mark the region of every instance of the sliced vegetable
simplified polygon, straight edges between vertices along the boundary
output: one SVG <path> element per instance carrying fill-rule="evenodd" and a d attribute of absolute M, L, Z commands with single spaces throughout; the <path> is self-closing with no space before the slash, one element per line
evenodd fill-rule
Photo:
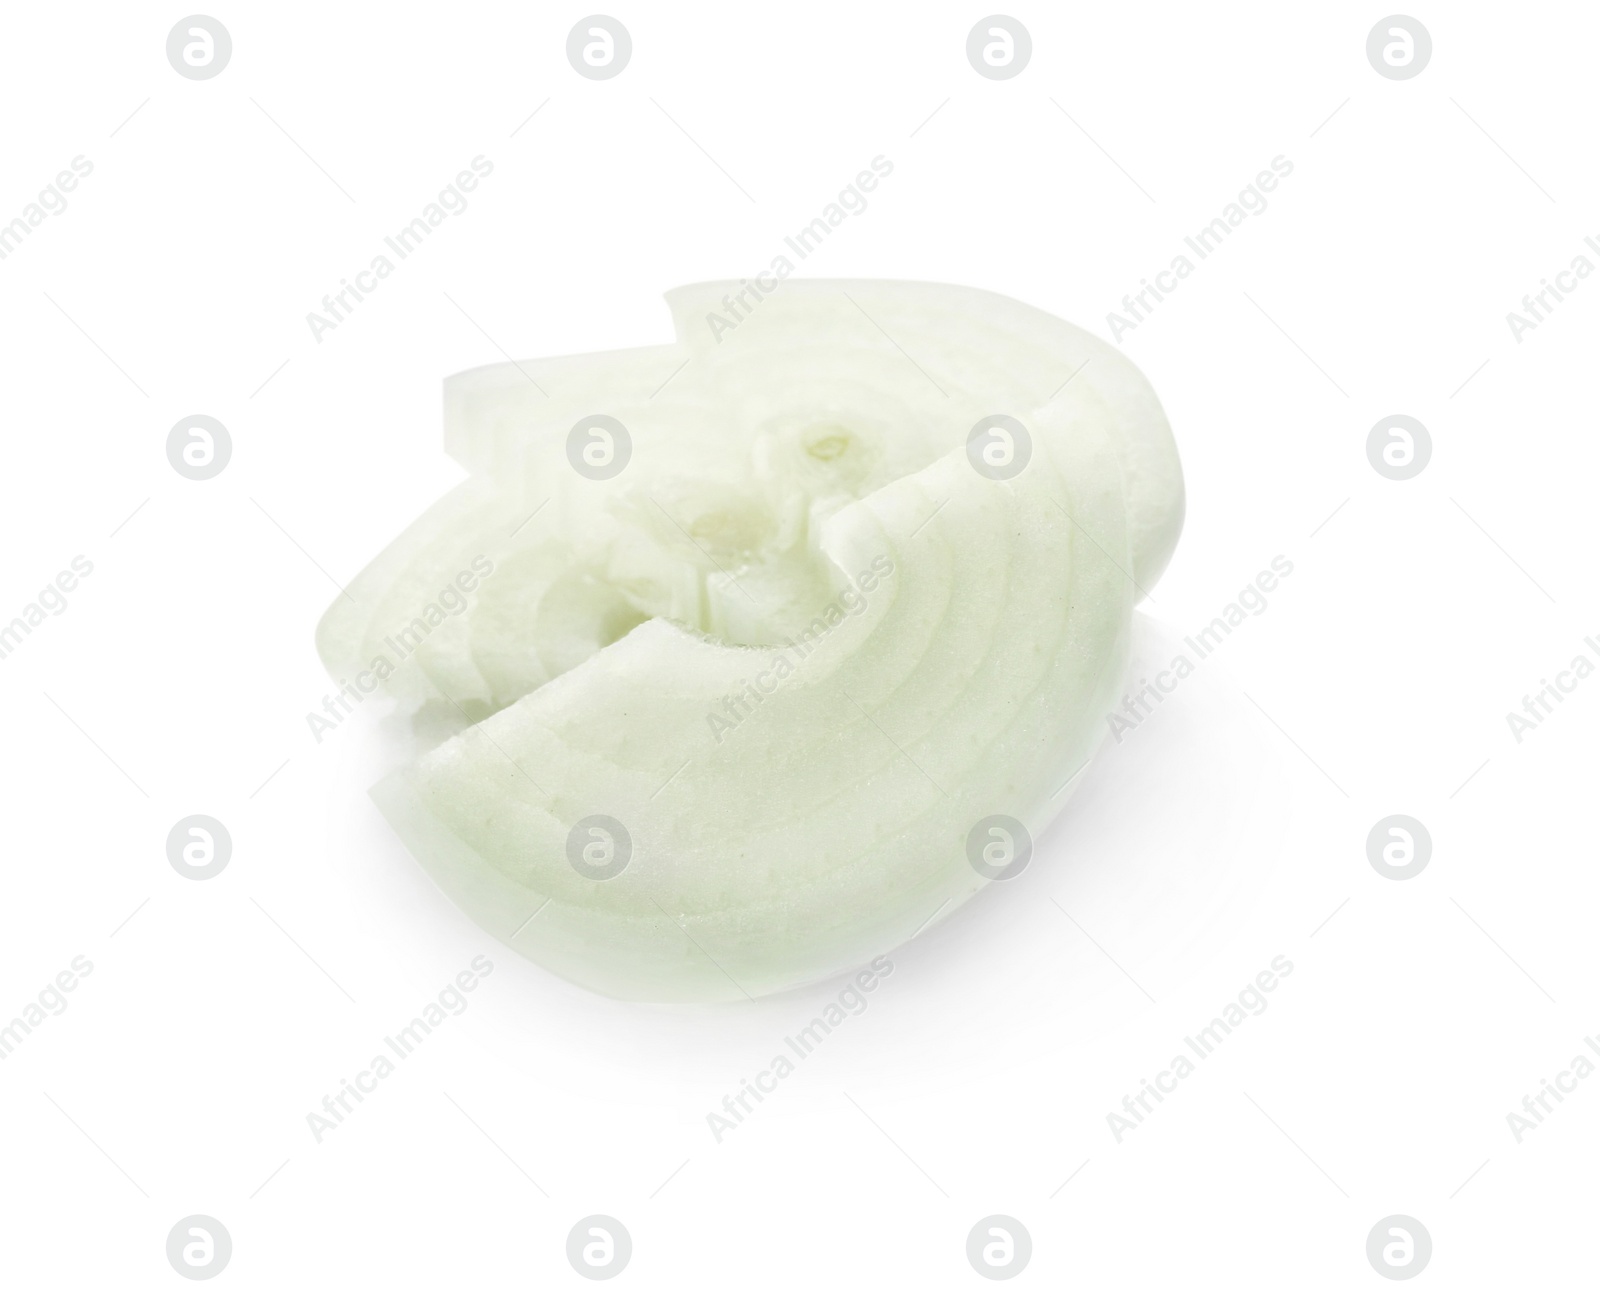
<path fill-rule="evenodd" d="M 318 647 L 336 678 L 389 657 L 386 685 L 408 709 L 456 716 L 458 731 L 373 790 L 386 816 L 439 885 L 490 933 L 569 979 L 620 998 L 716 1001 L 770 993 L 839 973 L 903 942 L 999 876 L 1046 827 L 1100 740 L 1126 664 L 1130 610 L 1163 570 L 1183 522 L 1182 478 L 1167 423 L 1148 384 L 1125 357 L 1073 326 L 993 293 L 917 283 L 789 281 L 716 337 L 705 320 L 738 285 L 698 284 L 669 294 L 679 340 L 671 347 L 483 367 L 446 381 L 446 444 L 473 475 L 403 533 L 327 612 Z M 431 625 L 398 662 L 388 646 L 448 589 L 466 586 L 464 609 Z"/>

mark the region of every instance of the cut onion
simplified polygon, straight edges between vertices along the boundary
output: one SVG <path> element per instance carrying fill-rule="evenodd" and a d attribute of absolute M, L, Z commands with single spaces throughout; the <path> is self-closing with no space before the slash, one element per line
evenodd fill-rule
<path fill-rule="evenodd" d="M 407 710 L 456 716 L 458 732 L 382 782 L 372 794 L 396 831 L 444 891 L 486 930 L 557 974 L 614 997 L 659 1001 L 740 999 L 791 988 L 851 969 L 907 940 L 1006 871 L 990 867 L 1024 835 L 979 831 L 987 821 L 1042 834 L 1100 741 L 1126 666 L 1131 608 L 1160 576 L 1182 527 L 1183 482 L 1168 425 L 1146 380 L 1123 355 L 1074 326 L 995 294 L 937 284 L 790 280 L 714 335 L 706 320 L 739 285 L 697 284 L 668 294 L 679 340 L 672 346 L 479 368 L 446 380 L 446 446 L 472 476 L 423 515 L 353 582 L 319 627 L 318 648 L 336 678 L 385 662 L 386 686 Z M 464 611 L 430 616 L 442 590 L 469 588 Z"/>

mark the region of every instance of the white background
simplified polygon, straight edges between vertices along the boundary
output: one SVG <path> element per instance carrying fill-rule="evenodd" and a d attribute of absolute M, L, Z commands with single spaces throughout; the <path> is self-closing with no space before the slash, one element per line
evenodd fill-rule
<path fill-rule="evenodd" d="M 1019 1291 L 1341 1293 L 1384 1290 L 1364 1251 L 1372 1224 L 1397 1212 L 1424 1222 L 1435 1249 L 1418 1291 L 1547 1291 L 1591 1284 L 1600 1078 L 1591 1078 L 1519 1145 L 1505 1117 L 1597 1035 L 1594 678 L 1519 745 L 1504 718 L 1600 631 L 1593 576 L 1594 362 L 1600 282 L 1589 280 L 1519 344 L 1504 317 L 1600 233 L 1594 142 L 1600 14 L 1580 4 L 1426 7 L 1433 62 L 1413 81 L 1380 78 L 1364 51 L 1381 9 L 1348 4 L 1022 6 L 1033 62 L 1009 82 L 978 77 L 964 52 L 981 7 L 846 4 L 620 6 L 634 58 L 614 81 L 582 80 L 564 57 L 580 8 L 224 5 L 233 61 L 209 82 L 178 77 L 163 49 L 181 10 L 144 4 L 10 7 L 0 48 L 0 220 L 9 220 L 80 153 L 94 172 L 0 267 L 5 466 L 0 482 L 0 620 L 10 620 L 78 553 L 95 571 L 0 667 L 8 838 L 0 940 L 0 1021 L 83 954 L 95 971 L 0 1067 L 0 1283 L 11 1292 L 187 1292 L 164 1256 L 168 1229 L 193 1212 L 223 1221 L 235 1248 L 217 1291 L 587 1292 L 564 1253 L 572 1223 L 599 1211 L 626 1223 L 635 1251 L 617 1291 L 981 1291 L 964 1240 L 982 1216 L 1014 1215 L 1034 1239 Z M 484 362 L 666 342 L 665 288 L 754 274 L 877 153 L 895 170 L 802 273 L 958 282 L 1006 293 L 1111 337 L 1105 317 L 1280 153 L 1294 173 L 1123 345 L 1166 403 L 1187 470 L 1189 522 L 1143 629 L 1146 656 L 1206 623 L 1279 553 L 1295 573 L 1144 726 L 1108 748 L 1031 868 L 902 951 L 864 1016 L 853 1018 L 720 1145 L 705 1118 L 838 991 L 827 986 L 750 1005 L 669 1008 L 612 1003 L 562 983 L 495 944 L 434 890 L 363 795 L 389 759 L 376 702 L 317 745 L 304 719 L 328 690 L 310 631 L 342 582 L 462 474 L 440 451 L 440 379 Z M 471 203 L 320 343 L 304 317 L 479 153 L 495 165 Z M 495 966 L 470 1003 L 320 1145 L 305 1117 L 478 954 Z M 1213 1058 L 1119 1145 L 1106 1118 L 1278 954 L 1295 970 Z M 199 411 L 232 431 L 233 461 L 209 483 L 181 479 L 164 458 L 168 428 Z M 209 883 L 178 877 L 163 851 L 169 827 L 198 811 L 230 827 L 233 861 Z M 1381 878 L 1365 857 L 1368 829 L 1398 811 L 1429 826 L 1434 858 L 1415 880 Z M 1367 430 L 1397 412 L 1430 428 L 1434 458 L 1412 481 L 1386 481 L 1366 461 Z"/>

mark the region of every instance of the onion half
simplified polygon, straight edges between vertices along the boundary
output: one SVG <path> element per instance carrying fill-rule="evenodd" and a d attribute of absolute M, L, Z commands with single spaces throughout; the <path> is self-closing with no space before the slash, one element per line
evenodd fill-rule
<path fill-rule="evenodd" d="M 473 475 L 395 539 L 323 618 L 318 649 L 336 678 L 386 659 L 386 686 L 408 710 L 457 717 L 459 731 L 383 781 L 372 795 L 411 851 L 446 892 L 487 931 L 563 977 L 618 998 L 723 1001 L 772 993 L 843 972 L 903 942 L 988 884 L 1027 837 L 980 832 L 986 822 L 1042 833 L 1101 739 L 1126 666 L 1131 609 L 1164 569 L 1182 525 L 1184 487 L 1170 430 L 1148 383 L 1123 355 L 1074 326 L 995 294 L 937 284 L 791 280 L 717 337 L 705 320 L 738 285 L 693 285 L 668 294 L 679 340 L 669 347 L 483 367 L 446 380 L 446 447 Z M 460 573 L 483 570 L 464 612 L 397 639 Z"/>

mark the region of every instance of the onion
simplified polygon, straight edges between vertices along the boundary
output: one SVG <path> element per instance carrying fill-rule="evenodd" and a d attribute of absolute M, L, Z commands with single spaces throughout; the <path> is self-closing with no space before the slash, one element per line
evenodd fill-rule
<path fill-rule="evenodd" d="M 1165 568 L 1183 521 L 1182 477 L 1168 425 L 1146 380 L 1123 355 L 1066 322 L 994 294 L 939 284 L 793 280 L 746 306 L 735 330 L 707 326 L 740 286 L 714 282 L 669 293 L 678 341 L 667 347 L 481 367 L 446 380 L 446 446 L 472 476 L 420 517 L 360 575 L 319 626 L 318 648 L 335 678 L 385 662 L 386 688 L 419 717 L 455 716 L 458 731 L 374 788 L 373 798 L 426 871 L 484 929 L 557 974 L 614 997 L 661 1001 L 742 999 L 796 987 L 848 970 L 904 942 L 994 880 L 1019 870 L 1103 736 L 1126 667 L 1131 609 Z M 464 612 L 435 617 L 441 591 L 471 589 Z"/>

